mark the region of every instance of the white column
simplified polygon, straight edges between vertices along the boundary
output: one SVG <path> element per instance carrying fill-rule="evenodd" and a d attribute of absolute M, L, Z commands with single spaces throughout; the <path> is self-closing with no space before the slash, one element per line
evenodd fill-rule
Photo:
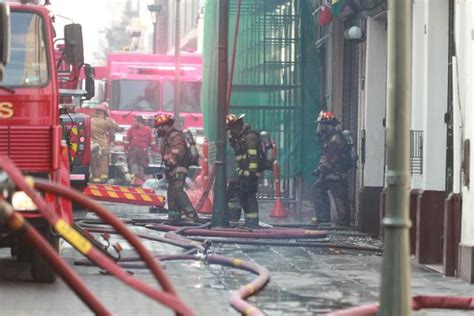
<path fill-rule="evenodd" d="M 446 125 L 444 121 L 444 116 L 447 110 L 448 63 L 448 35 L 449 29 L 448 18 L 449 12 L 448 1 L 441 1 L 428 1 L 428 17 L 425 28 L 427 48 L 425 52 L 426 69 L 424 82 L 426 86 L 426 101 L 423 105 L 424 119 L 424 138 L 423 143 L 424 147 L 423 168 L 423 189 L 428 190 L 445 191 L 446 151 Z"/>
<path fill-rule="evenodd" d="M 387 52 L 387 32 L 385 27 L 386 19 L 378 20 L 368 17 L 367 22 L 366 61 L 365 82 L 365 109 L 362 120 L 366 138 L 365 149 L 364 183 L 363 187 L 383 187 L 384 171 L 384 156 L 385 130 L 383 126 L 383 119 L 385 116 L 386 100 Z"/>
<path fill-rule="evenodd" d="M 426 67 L 425 59 L 426 57 L 425 28 L 425 24 L 427 8 L 427 0 L 415 0 L 413 3 L 413 25 L 412 54 L 412 101 L 411 124 L 411 130 L 423 130 L 423 105 L 425 102 L 425 89 L 424 84 L 425 80 L 424 76 Z M 421 189 L 423 180 L 422 175 L 418 174 L 413 174 L 411 181 L 411 189 Z"/>
<path fill-rule="evenodd" d="M 474 156 L 473 151 L 474 135 L 474 131 L 472 127 L 474 123 L 474 113 L 473 109 L 474 103 L 474 64 L 473 60 L 474 52 L 474 40 L 473 36 L 474 24 L 474 0 L 456 1 L 455 13 L 456 21 L 455 32 L 457 59 L 458 81 L 456 82 L 459 90 L 453 92 L 459 95 L 459 103 L 453 105 L 459 112 L 463 127 L 463 133 L 459 133 L 457 129 L 454 130 L 454 137 L 463 139 L 470 139 L 471 143 L 470 164 L 471 168 L 470 173 L 471 182 L 470 187 L 462 186 L 463 209 L 462 214 L 461 243 L 466 246 L 474 246 L 474 212 L 473 195 L 471 191 L 474 184 Z"/>

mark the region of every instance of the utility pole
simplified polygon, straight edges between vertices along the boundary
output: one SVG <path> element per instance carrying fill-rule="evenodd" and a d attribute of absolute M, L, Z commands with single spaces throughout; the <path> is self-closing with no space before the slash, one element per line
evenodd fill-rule
<path fill-rule="evenodd" d="M 408 213 L 409 207 L 409 145 L 410 141 L 409 136 L 411 111 L 412 43 L 412 0 L 388 0 L 388 11 L 387 102 L 387 139 L 388 151 L 387 160 L 385 214 L 383 221 L 385 238 L 380 307 L 379 315 L 411 315 L 409 230 L 411 224 Z"/>
<path fill-rule="evenodd" d="M 226 159 L 225 155 L 226 149 L 226 138 L 225 117 L 227 109 L 226 99 L 228 79 L 228 30 L 229 8 L 229 0 L 221 0 L 215 3 L 219 3 L 219 21 L 218 54 L 218 104 L 216 113 L 217 123 L 216 154 L 216 158 L 215 165 L 216 171 L 214 189 L 214 195 L 212 219 L 212 226 L 228 227 L 229 223 L 227 202 L 226 177 Z"/>
<path fill-rule="evenodd" d="M 181 108 L 181 94 L 180 71 L 180 38 L 181 34 L 180 29 L 180 0 L 176 0 L 175 27 L 175 79 L 174 112 L 173 110 L 175 120 L 175 124 L 177 128 L 181 128 L 182 124 L 179 116 L 179 112 Z"/>

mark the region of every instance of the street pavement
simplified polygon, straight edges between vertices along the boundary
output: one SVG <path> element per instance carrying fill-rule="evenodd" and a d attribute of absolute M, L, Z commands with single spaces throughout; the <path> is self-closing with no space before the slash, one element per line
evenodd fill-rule
<path fill-rule="evenodd" d="M 334 310 L 377 302 L 379 292 L 382 257 L 374 253 L 322 248 L 260 246 L 231 244 L 217 245 L 210 248 L 215 253 L 263 264 L 270 272 L 271 280 L 263 291 L 248 300 L 268 315 L 321 315 Z M 9 258 L 9 250 L 0 250 L 0 315 L 91 315 L 90 311 L 68 288 L 60 279 L 54 284 L 35 284 L 30 281 L 28 264 L 17 264 Z M 165 269 L 184 301 L 199 315 L 239 315 L 228 303 L 231 293 L 256 277 L 248 272 L 225 267 L 196 262 L 164 262 Z M 110 276 L 101 274 L 98 268 L 72 265 L 86 284 L 115 315 L 174 315 L 170 311 L 144 296 L 129 289 Z M 446 278 L 437 272 L 412 261 L 412 294 L 466 296 L 473 295 L 474 287 L 456 278 Z M 158 215 L 148 213 L 147 207 L 106 204 L 113 212 L 122 217 L 133 217 L 152 218 Z M 308 222 L 311 214 L 306 208 L 304 212 L 290 212 L 290 218 L 276 220 L 268 216 L 269 205 L 262 205 L 262 220 L 266 222 Z M 183 251 L 173 246 L 144 240 L 147 248 L 158 254 L 174 254 Z M 380 242 L 366 237 L 354 237 L 334 236 L 329 241 L 352 242 L 358 245 L 380 246 Z M 82 256 L 64 243 L 60 254 L 71 264 Z M 419 315 L 474 315 L 473 312 L 453 312 L 429 310 L 415 313 Z M 152 285 L 157 284 L 147 270 L 132 270 L 137 277 Z M 134 255 L 129 246 L 118 237 L 113 237 L 113 241 L 121 241 L 124 250 L 122 256 Z M 132 228 L 138 232 L 143 232 L 145 228 Z M 92 216 L 80 212 L 79 216 Z M 150 232 L 158 237 L 162 233 Z"/>

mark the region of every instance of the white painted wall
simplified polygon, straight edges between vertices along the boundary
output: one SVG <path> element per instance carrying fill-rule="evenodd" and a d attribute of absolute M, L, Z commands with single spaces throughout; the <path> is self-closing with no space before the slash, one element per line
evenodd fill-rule
<path fill-rule="evenodd" d="M 362 128 L 366 130 L 366 157 L 363 177 L 364 181 L 363 186 L 368 187 L 383 187 L 384 171 L 384 156 L 385 130 L 382 123 L 385 116 L 386 100 L 387 50 L 387 32 L 385 27 L 386 19 L 377 20 L 373 18 L 367 18 L 367 27 L 366 58 L 365 85 L 365 110 L 361 122 L 363 122 Z"/>
<path fill-rule="evenodd" d="M 412 175 L 411 188 L 416 189 L 445 191 L 446 147 L 446 125 L 443 118 L 447 108 L 448 60 L 448 13 L 448 2 L 439 0 L 414 0 L 413 5 L 413 45 L 412 50 L 413 54 L 412 87 L 412 117 L 411 126 L 412 130 L 423 130 L 423 175 Z"/>
<path fill-rule="evenodd" d="M 425 190 L 430 190 L 445 191 L 446 150 L 446 125 L 444 121 L 444 115 L 447 110 L 448 63 L 448 37 L 449 27 L 448 20 L 449 12 L 448 1 L 431 1 L 426 0 L 428 6 L 425 30 L 426 43 L 425 58 L 426 67 L 424 85 L 426 96 L 423 105 L 424 118 L 423 123 L 424 137 L 423 184 L 422 188 Z"/>
<path fill-rule="evenodd" d="M 412 54 L 412 95 L 411 130 L 423 130 L 423 105 L 425 102 L 425 90 L 421 83 L 423 83 L 426 64 L 424 61 L 426 57 L 426 53 L 425 34 L 424 29 L 426 17 L 425 15 L 427 3 L 427 0 L 415 0 L 413 3 L 413 21 Z M 414 174 L 411 179 L 411 189 L 422 189 L 423 178 L 422 175 Z"/>
<path fill-rule="evenodd" d="M 470 162 L 471 168 L 470 176 L 471 182 L 471 189 L 474 184 L 474 155 L 472 150 L 474 138 L 474 113 L 473 109 L 474 103 L 474 63 L 473 59 L 474 53 L 474 0 L 466 0 L 464 1 L 456 1 L 455 14 L 455 29 L 458 78 L 457 85 L 459 98 L 459 103 L 454 105 L 454 107 L 463 122 L 463 131 L 461 134 L 458 128 L 454 130 L 454 137 L 458 138 L 471 139 L 471 144 Z M 474 197 L 469 187 L 463 186 L 462 191 L 463 203 L 461 237 L 461 244 L 468 246 L 474 246 Z"/>

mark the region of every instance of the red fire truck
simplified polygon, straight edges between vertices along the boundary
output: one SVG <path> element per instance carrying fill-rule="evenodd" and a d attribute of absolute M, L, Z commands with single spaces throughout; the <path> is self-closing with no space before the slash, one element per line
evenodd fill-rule
<path fill-rule="evenodd" d="M 144 117 L 148 125 L 152 126 L 154 114 L 163 113 L 178 114 L 182 129 L 190 129 L 199 145 L 204 140 L 203 123 L 203 118 L 200 101 L 202 78 L 202 56 L 195 54 L 183 54 L 180 58 L 179 80 L 180 84 L 180 106 L 176 112 L 174 108 L 175 98 L 175 83 L 176 77 L 175 56 L 169 55 L 131 53 L 110 53 L 108 57 L 107 67 L 100 68 L 108 73 L 105 79 L 105 96 L 109 103 L 110 116 L 120 125 L 125 128 L 125 133 L 117 133 L 115 139 L 115 145 L 112 151 L 111 164 L 115 163 L 120 156 L 123 160 L 123 147 L 121 143 L 127 130 L 132 124 L 135 115 L 140 115 Z M 150 155 L 151 168 L 158 166 L 160 159 L 159 155 Z"/>
<path fill-rule="evenodd" d="M 68 147 L 68 156 L 71 166 L 70 175 L 71 185 L 78 190 L 82 190 L 87 186 L 89 175 L 90 153 L 90 137 L 91 119 L 89 115 L 76 112 L 76 108 L 79 108 L 82 101 L 91 99 L 94 95 L 94 91 L 93 68 L 88 64 L 83 64 L 83 57 L 71 59 L 67 51 L 67 46 L 63 39 L 55 39 L 55 57 L 57 68 L 60 97 L 60 106 L 63 110 L 60 119 L 61 124 L 63 128 L 63 137 Z M 72 26 L 66 26 L 65 33 L 70 32 Z M 76 23 L 75 29 L 80 32 L 80 27 Z M 82 46 L 82 43 L 73 43 L 76 45 Z M 82 89 L 83 82 L 86 89 Z M 66 37 L 70 34 L 65 34 Z"/>
<path fill-rule="evenodd" d="M 10 15 L 2 15 L 2 18 L 10 21 L 10 30 L 1 23 L 4 40 L 11 33 L 10 60 L 4 67 L 0 90 L 0 155 L 7 155 L 24 173 L 54 181 L 69 187 L 69 163 L 66 146 L 62 144 L 63 132 L 60 124 L 59 87 L 53 43 L 53 26 L 47 9 L 39 5 L 10 3 Z M 21 234 L 15 234 L 8 230 L 4 223 L 0 222 L 0 247 L 9 247 L 14 257 L 18 260 L 31 262 L 31 272 L 34 280 L 40 282 L 54 282 L 55 275 L 52 267 L 42 260 L 39 254 L 26 243 Z M 55 249 L 59 250 L 59 239 L 28 197 L 20 191 L 13 195 L 11 202 L 15 209 L 23 214 L 45 237 Z M 82 63 L 82 46 L 76 43 L 82 43 L 80 25 L 68 25 L 65 41 L 67 58 L 75 63 Z M 72 216 L 71 203 L 52 195 L 45 195 L 46 199 L 53 209 L 63 218 L 70 221 Z M 4 182 L 6 177 L 3 173 Z"/>

